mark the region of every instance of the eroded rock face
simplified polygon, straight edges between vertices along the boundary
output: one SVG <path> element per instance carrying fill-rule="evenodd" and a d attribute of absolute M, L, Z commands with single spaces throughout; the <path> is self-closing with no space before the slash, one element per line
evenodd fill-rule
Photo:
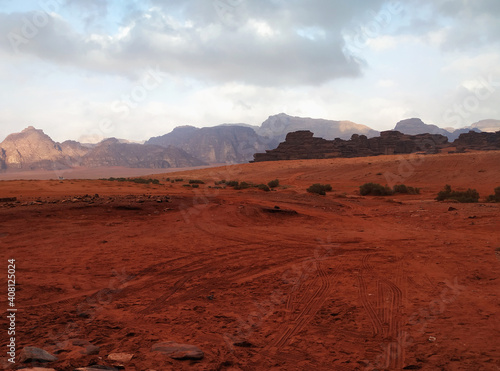
<path fill-rule="evenodd" d="M 38 130 L 31 126 L 18 133 L 12 134 L 6 137 L 4 141 L 0 144 L 0 163 L 0 167 L 4 168 L 23 169 L 36 169 L 49 167 L 51 163 L 60 162 L 64 162 L 64 155 L 60 146 L 41 130 Z"/>
<path fill-rule="evenodd" d="M 280 160 L 313 159 L 344 157 L 353 157 L 370 156 L 394 154 L 404 154 L 418 152 L 435 153 L 448 144 L 448 140 L 445 136 L 437 134 L 421 134 L 412 136 L 403 134 L 397 131 L 386 131 L 381 133 L 379 137 L 368 138 L 364 135 L 353 134 L 350 140 L 344 140 L 337 138 L 333 140 L 329 140 L 314 137 L 312 132 L 306 130 L 289 133 L 286 138 L 285 142 L 280 143 L 276 149 L 266 151 L 266 153 L 258 153 L 254 155 L 255 162 Z"/>
<path fill-rule="evenodd" d="M 453 143 L 459 151 L 470 150 L 500 150 L 500 131 L 492 133 L 488 132 L 483 132 L 479 133 L 472 131 L 467 132 L 469 133 L 462 134 Z"/>
<path fill-rule="evenodd" d="M 171 146 L 166 148 L 154 145 L 146 145 L 135 143 L 124 143 L 114 138 L 107 139 L 91 147 L 85 146 L 75 141 L 66 141 L 61 144 L 55 142 L 41 130 L 36 129 L 31 126 L 19 133 L 9 135 L 0 145 L 0 170 L 16 169 L 23 170 L 46 169 L 46 170 L 65 169 L 79 166 L 96 167 L 118 166 L 134 168 L 157 168 L 188 167 L 206 165 L 206 163 L 178 148 Z"/>

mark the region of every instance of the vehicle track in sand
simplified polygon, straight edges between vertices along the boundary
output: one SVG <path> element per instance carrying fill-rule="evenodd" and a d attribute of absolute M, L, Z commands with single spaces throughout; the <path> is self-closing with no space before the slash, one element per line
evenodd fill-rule
<path fill-rule="evenodd" d="M 405 284 L 406 279 L 403 267 L 405 260 L 401 259 L 397 262 L 396 273 L 392 280 L 379 276 L 374 270 L 374 266 L 368 262 L 373 254 L 363 256 L 361 263 L 361 270 L 357 277 L 359 285 L 359 298 L 364 308 L 372 327 L 372 335 L 378 339 L 382 340 L 385 354 L 380 358 L 385 360 L 385 367 L 389 367 L 397 369 L 402 369 L 404 362 L 404 348 L 402 345 L 403 334 L 402 329 L 402 321 L 403 291 L 400 286 Z M 375 287 L 373 300 L 369 298 L 366 276 L 372 277 Z"/>

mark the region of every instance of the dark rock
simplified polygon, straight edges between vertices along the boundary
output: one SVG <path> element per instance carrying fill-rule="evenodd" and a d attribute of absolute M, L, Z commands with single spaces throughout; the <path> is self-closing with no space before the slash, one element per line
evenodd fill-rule
<path fill-rule="evenodd" d="M 151 350 L 160 352 L 169 356 L 174 359 L 181 360 L 198 360 L 203 359 L 204 355 L 203 351 L 199 348 L 195 346 L 186 344 L 181 344 L 169 341 L 165 342 L 154 344 Z"/>
<path fill-rule="evenodd" d="M 267 161 L 309 159 L 321 159 L 342 157 L 345 158 L 384 155 L 401 154 L 407 154 L 416 152 L 435 153 L 449 144 L 447 138 L 441 135 L 421 134 L 412 136 L 403 134 L 397 131 L 387 131 L 380 133 L 380 137 L 368 138 L 364 135 L 353 134 L 350 140 L 344 140 L 337 138 L 334 140 L 329 140 L 314 137 L 312 132 L 308 131 L 298 131 L 287 134 L 285 142 L 279 144 L 277 148 L 273 150 L 267 150 L 266 153 L 256 153 L 254 156 L 254 162 Z"/>
<path fill-rule="evenodd" d="M 458 209 L 455 208 L 450 206 L 448 209 L 448 211 L 454 211 Z"/>
<path fill-rule="evenodd" d="M 262 208 L 263 211 L 268 213 L 275 214 L 293 215 L 297 215 L 298 213 L 297 211 L 289 209 L 282 209 L 278 207 L 277 209 L 276 205 L 274 208 Z"/>
<path fill-rule="evenodd" d="M 493 133 L 485 132 L 478 133 L 473 131 L 468 131 L 470 132 L 462 134 L 452 143 L 457 149 L 457 151 L 474 150 L 500 150 L 500 131 L 498 131 Z"/>
<path fill-rule="evenodd" d="M 238 342 L 234 343 L 234 346 L 247 348 L 251 348 L 255 347 L 255 345 L 247 341 L 241 341 L 243 342 Z"/>
<path fill-rule="evenodd" d="M 36 362 L 41 362 L 39 363 L 48 362 L 53 362 L 58 360 L 58 358 L 44 350 L 39 348 L 29 346 L 22 349 L 19 356 L 19 360 L 21 363 Z"/>

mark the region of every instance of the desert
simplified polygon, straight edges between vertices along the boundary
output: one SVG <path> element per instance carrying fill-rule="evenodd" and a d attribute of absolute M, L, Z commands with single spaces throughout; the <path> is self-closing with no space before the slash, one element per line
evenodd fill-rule
<path fill-rule="evenodd" d="M 0 181 L 0 196 L 12 200 L 0 203 L 0 236 L 2 261 L 16 259 L 16 348 L 39 347 L 58 359 L 47 362 L 16 363 L 14 368 L 41 367 L 58 370 L 93 369 L 160 370 L 348 370 L 405 369 L 442 370 L 498 370 L 499 300 L 500 216 L 498 204 L 483 201 L 500 183 L 499 151 L 262 162 L 173 172 L 143 177 L 158 179 L 160 184 L 77 179 Z M 421 189 L 418 195 L 360 196 L 358 187 L 365 182 L 387 183 L 390 178 Z M 447 183 L 460 190 L 475 187 L 482 197 L 479 203 L 437 202 L 435 196 Z M 279 178 L 279 185 L 268 193 L 256 188 L 236 190 L 219 182 L 232 180 L 258 184 Z M 323 196 L 305 191 L 313 183 L 331 183 L 332 191 Z M 11 369 L 6 357 L 2 358 L 2 368 Z M 172 344 L 185 346 L 172 354 Z M 2 346 L 5 350 L 9 342 L 2 337 Z M 3 295 L 0 306 L 8 307 Z"/>

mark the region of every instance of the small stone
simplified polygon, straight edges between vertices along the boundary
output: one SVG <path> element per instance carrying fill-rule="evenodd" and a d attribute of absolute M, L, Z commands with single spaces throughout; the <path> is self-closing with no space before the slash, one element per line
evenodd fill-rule
<path fill-rule="evenodd" d="M 133 354 L 123 353 L 112 353 L 108 355 L 108 359 L 112 361 L 123 363 L 127 363 L 133 358 Z"/>
<path fill-rule="evenodd" d="M 164 342 L 153 345 L 152 350 L 157 351 L 170 356 L 171 358 L 179 360 L 198 360 L 203 359 L 204 355 L 203 351 L 199 348 L 193 345 L 184 344 L 180 344 L 172 341 L 167 341 L 169 342 Z"/>
<path fill-rule="evenodd" d="M 53 362 L 59 359 L 46 351 L 42 349 L 29 346 L 31 347 L 24 347 L 20 353 L 20 357 L 19 359 L 21 363 L 34 362 Z"/>
<path fill-rule="evenodd" d="M 96 355 L 99 353 L 100 349 L 100 347 L 91 344 L 86 346 L 84 351 L 83 353 L 87 355 Z"/>

